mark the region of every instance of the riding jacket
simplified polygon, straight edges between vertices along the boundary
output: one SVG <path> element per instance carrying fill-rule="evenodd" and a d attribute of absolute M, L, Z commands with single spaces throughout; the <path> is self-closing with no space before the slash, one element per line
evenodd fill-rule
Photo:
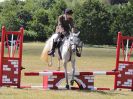
<path fill-rule="evenodd" d="M 69 35 L 70 32 L 73 27 L 74 29 L 74 25 L 73 20 L 72 18 L 66 19 L 65 16 L 62 15 L 58 17 L 58 21 L 57 30 L 59 25 L 60 26 L 64 29 L 64 33 L 61 34 L 65 35 Z"/>

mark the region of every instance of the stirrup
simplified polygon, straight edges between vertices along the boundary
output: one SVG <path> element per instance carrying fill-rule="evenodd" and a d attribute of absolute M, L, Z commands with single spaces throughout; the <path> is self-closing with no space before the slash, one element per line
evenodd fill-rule
<path fill-rule="evenodd" d="M 52 50 L 48 52 L 48 55 L 50 55 L 54 56 L 54 53 L 56 53 Z"/>

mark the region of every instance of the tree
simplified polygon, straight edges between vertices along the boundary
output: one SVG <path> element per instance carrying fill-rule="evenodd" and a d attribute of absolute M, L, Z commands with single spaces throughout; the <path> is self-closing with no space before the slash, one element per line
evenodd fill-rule
<path fill-rule="evenodd" d="M 82 40 L 86 43 L 95 44 L 111 44 L 112 42 L 112 36 L 111 36 L 107 33 L 109 33 L 110 18 L 110 14 L 107 10 L 105 6 L 106 5 L 104 5 L 97 1 L 87 0 L 81 7 L 80 9 L 78 5 L 78 9 L 79 8 L 75 15 L 75 19 L 77 19 L 77 22 L 76 23 L 81 32 L 81 36 Z"/>
<path fill-rule="evenodd" d="M 133 28 L 132 29 L 133 25 L 133 19 L 132 21 L 133 17 L 133 6 L 129 4 L 130 5 L 121 5 L 119 8 L 118 6 L 116 11 L 116 7 L 114 11 L 113 9 L 112 16 L 113 17 L 112 20 L 113 20 L 110 29 L 111 27 L 111 31 L 113 35 L 114 33 L 114 38 L 118 32 L 121 31 L 123 32 L 123 35 L 129 35 L 129 36 L 133 35 L 133 32 L 132 34 Z"/>
<path fill-rule="evenodd" d="M 18 12 L 17 11 L 18 22 L 19 20 L 19 24 L 20 28 L 22 26 L 25 28 L 23 29 L 28 29 L 27 23 L 32 20 L 32 16 L 31 13 L 25 10 L 23 10 Z"/>
<path fill-rule="evenodd" d="M 48 11 L 49 15 L 49 21 L 50 19 L 49 24 L 49 28 L 50 32 L 48 33 L 49 37 L 53 32 L 54 34 L 57 23 L 58 16 L 64 13 L 64 9 L 68 7 L 67 6 L 66 3 L 62 0 L 56 0 L 56 2 L 52 5 L 51 9 L 50 7 Z"/>
<path fill-rule="evenodd" d="M 21 9 L 21 5 L 19 5 L 19 2 L 21 4 L 21 1 L 17 0 L 10 0 L 12 1 L 7 1 L 3 2 L 1 7 L 2 7 L 0 15 L 1 19 L 1 21 L 0 21 L 3 26 L 4 24 L 7 28 L 8 29 L 14 30 L 18 30 L 20 26 L 19 27 L 19 23 L 17 19 L 18 17 L 17 18 L 17 13 L 15 12 L 17 12 Z"/>
<path fill-rule="evenodd" d="M 118 4 L 127 3 L 129 1 L 127 0 L 108 0 L 110 4 Z"/>
<path fill-rule="evenodd" d="M 28 24 L 28 29 L 33 31 L 37 32 L 37 38 L 38 36 L 37 40 L 43 41 L 46 40 L 47 36 L 46 36 L 48 31 L 47 28 L 47 27 L 49 24 L 48 13 L 42 8 L 34 12 L 33 19 L 34 20 L 31 20 Z"/>
<path fill-rule="evenodd" d="M 59 15 L 63 14 L 65 8 L 69 7 L 70 8 L 74 10 L 74 18 L 75 24 L 78 30 L 81 31 L 81 35 L 80 33 L 81 39 L 85 42 L 83 43 L 96 44 L 113 44 L 113 40 L 116 36 L 118 31 L 122 31 L 124 35 L 133 35 L 132 33 L 133 29 L 133 4 L 132 0 L 129 0 L 129 3 L 126 4 L 124 3 L 117 5 L 108 5 L 104 3 L 99 0 L 66 0 L 23 0 L 25 1 L 17 0 L 8 0 L 1 3 L 0 4 L 0 19 L 1 17 L 0 26 L 5 25 L 8 30 L 13 30 L 18 31 L 21 26 L 23 26 L 25 30 L 24 36 L 26 40 L 32 40 L 45 41 L 47 38 L 51 36 L 51 34 L 55 32 L 55 28 L 57 24 L 57 19 Z"/>

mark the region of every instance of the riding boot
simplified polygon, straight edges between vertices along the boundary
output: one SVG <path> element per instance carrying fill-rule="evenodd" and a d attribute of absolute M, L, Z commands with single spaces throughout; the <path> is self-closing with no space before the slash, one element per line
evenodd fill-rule
<path fill-rule="evenodd" d="M 81 57 L 81 55 L 78 50 L 77 48 L 76 51 L 76 55 L 79 57 Z"/>
<path fill-rule="evenodd" d="M 48 55 L 54 55 L 56 46 L 57 46 L 57 42 L 53 42 L 53 46 L 51 50 L 51 51 L 48 52 Z"/>

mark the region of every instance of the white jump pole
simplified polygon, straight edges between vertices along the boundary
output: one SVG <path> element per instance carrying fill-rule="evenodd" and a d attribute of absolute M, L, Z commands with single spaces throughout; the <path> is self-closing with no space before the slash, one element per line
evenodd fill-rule
<path fill-rule="evenodd" d="M 126 54 L 125 61 L 128 61 L 128 49 L 129 43 L 129 39 L 127 39 L 126 50 Z"/>
<path fill-rule="evenodd" d="M 119 74 L 119 72 L 109 71 L 94 71 L 90 72 L 75 72 L 75 76 L 82 75 L 114 75 Z M 58 75 L 65 74 L 65 72 L 25 72 L 25 76 L 47 76 Z M 68 75 L 71 76 L 72 76 L 72 73 L 68 72 Z"/>
<path fill-rule="evenodd" d="M 14 35 L 12 33 L 11 40 L 11 44 L 10 57 L 14 56 L 13 55 L 13 47 L 14 41 L 13 43 Z"/>

